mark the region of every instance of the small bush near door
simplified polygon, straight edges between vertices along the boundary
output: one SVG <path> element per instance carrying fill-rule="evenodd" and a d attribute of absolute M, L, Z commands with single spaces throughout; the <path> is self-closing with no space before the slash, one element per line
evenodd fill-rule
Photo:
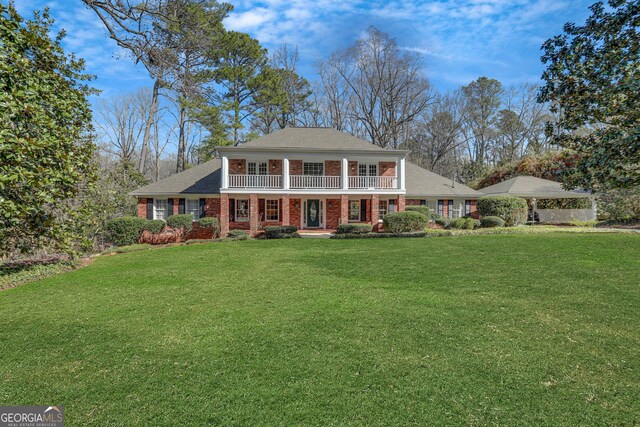
<path fill-rule="evenodd" d="M 199 227 L 206 229 L 212 229 L 212 237 L 215 238 L 220 235 L 220 223 L 218 217 L 204 217 L 199 220 Z"/>
<path fill-rule="evenodd" d="M 412 211 L 404 211 L 402 212 L 396 212 L 385 215 L 383 219 L 383 225 L 385 233 L 406 233 L 423 231 L 427 225 L 429 220 L 426 216 L 418 212 Z"/>
<path fill-rule="evenodd" d="M 372 224 L 363 224 L 357 223 L 359 224 L 342 224 L 338 225 L 336 232 L 338 234 L 361 234 L 368 233 L 372 232 Z"/>
<path fill-rule="evenodd" d="M 426 206 L 406 206 L 405 209 L 407 211 L 413 211 L 418 212 L 424 215 L 428 218 L 431 219 L 432 217 L 430 208 Z"/>
<path fill-rule="evenodd" d="M 122 217 L 110 220 L 107 224 L 107 230 L 111 241 L 118 246 L 132 245 L 137 243 L 145 227 L 147 220 L 143 218 L 135 217 Z"/>
<path fill-rule="evenodd" d="M 167 224 L 172 228 L 176 230 L 181 230 L 186 235 L 191 231 L 193 223 L 193 216 L 190 214 L 175 214 L 177 215 L 172 215 L 167 218 Z"/>
<path fill-rule="evenodd" d="M 478 199 L 477 208 L 481 217 L 492 216 L 501 217 L 504 221 L 506 226 L 513 226 L 527 222 L 528 208 L 526 200 L 522 198 L 509 196 L 485 196 Z"/>
<path fill-rule="evenodd" d="M 243 230 L 230 230 L 227 235 L 227 239 L 232 240 L 245 240 L 249 239 L 249 236 L 247 232 Z"/>
<path fill-rule="evenodd" d="M 144 230 L 149 232 L 153 234 L 157 234 L 161 232 L 165 226 L 165 222 L 162 220 L 147 220 L 144 227 Z"/>
<path fill-rule="evenodd" d="M 505 223 L 505 222 L 502 218 L 494 216 L 486 216 L 488 217 L 483 217 L 480 221 L 481 227 L 484 228 L 504 227 Z"/>
<path fill-rule="evenodd" d="M 293 226 L 264 226 L 265 237 L 268 239 L 274 239 L 295 238 L 300 237 L 297 231 L 298 231 L 297 227 Z"/>

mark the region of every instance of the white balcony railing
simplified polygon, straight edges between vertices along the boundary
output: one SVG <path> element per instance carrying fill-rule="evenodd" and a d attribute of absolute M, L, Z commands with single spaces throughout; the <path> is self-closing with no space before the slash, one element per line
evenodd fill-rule
<path fill-rule="evenodd" d="M 390 176 L 349 176 L 349 189 L 393 189 L 397 188 L 397 178 Z"/>
<path fill-rule="evenodd" d="M 281 175 L 229 175 L 229 188 L 281 188 L 282 179 Z"/>
<path fill-rule="evenodd" d="M 341 187 L 340 176 L 309 175 L 290 175 L 290 189 L 337 189 Z"/>

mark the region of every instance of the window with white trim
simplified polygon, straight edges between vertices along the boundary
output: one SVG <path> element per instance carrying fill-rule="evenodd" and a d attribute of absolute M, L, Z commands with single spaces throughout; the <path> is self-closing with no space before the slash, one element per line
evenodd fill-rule
<path fill-rule="evenodd" d="M 267 163 L 265 162 L 248 162 L 247 165 L 247 174 L 250 175 L 267 175 L 268 168 L 267 167 Z"/>
<path fill-rule="evenodd" d="M 235 219 L 240 222 L 249 220 L 249 199 L 236 199 L 236 206 Z"/>
<path fill-rule="evenodd" d="M 358 164 L 358 176 L 376 176 L 378 175 L 377 171 L 378 165 L 374 163 L 373 164 L 359 163 Z"/>
<path fill-rule="evenodd" d="M 382 219 L 388 212 L 388 201 L 386 200 L 379 200 L 378 209 L 379 220 L 383 220 Z"/>
<path fill-rule="evenodd" d="M 267 199 L 265 202 L 265 209 L 266 221 L 279 221 L 279 208 L 280 204 L 278 199 Z"/>
<path fill-rule="evenodd" d="M 358 200 L 350 200 L 349 203 L 349 213 L 348 220 L 351 221 L 360 221 L 360 201 Z"/>
<path fill-rule="evenodd" d="M 200 216 L 199 200 L 197 199 L 187 199 L 186 198 L 185 203 L 186 214 L 190 214 L 193 216 L 194 220 L 198 220 Z"/>
<path fill-rule="evenodd" d="M 324 175 L 324 163 L 320 162 L 304 162 L 303 167 L 303 175 L 309 175 L 320 176 Z"/>
<path fill-rule="evenodd" d="M 154 219 L 158 220 L 156 219 L 166 220 L 168 216 L 167 199 L 154 199 Z"/>

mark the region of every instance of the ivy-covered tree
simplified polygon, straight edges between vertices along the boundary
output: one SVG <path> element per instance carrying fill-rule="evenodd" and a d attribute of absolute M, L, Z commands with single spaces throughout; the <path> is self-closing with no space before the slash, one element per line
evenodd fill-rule
<path fill-rule="evenodd" d="M 84 62 L 72 55 L 65 54 L 61 45 L 64 33 L 60 33 L 53 39 L 49 36 L 53 22 L 47 11 L 35 13 L 33 19 L 25 21 L 10 3 L 0 7 L 0 254 L 6 256 L 19 252 L 31 253 L 43 247 L 53 250 L 72 251 L 82 237 L 83 224 L 86 218 L 80 211 L 83 206 L 75 201 L 79 193 L 92 186 L 96 179 L 93 157 L 96 148 L 91 139 L 91 111 L 87 96 L 95 91 L 86 84 L 92 77 L 84 73 Z"/>
<path fill-rule="evenodd" d="M 568 186 L 599 190 L 614 188 L 634 187 L 640 185 L 640 32 L 640 0 L 609 0 L 607 8 L 601 1 L 591 6 L 591 15 L 582 27 L 569 22 L 564 27 L 564 34 L 553 37 L 544 43 L 542 61 L 547 67 L 542 76 L 545 83 L 541 90 L 539 100 L 550 102 L 553 111 L 559 113 L 560 118 L 553 128 L 549 127 L 548 131 L 558 143 L 579 153 L 579 161 L 576 166 L 566 177 L 565 182 Z"/>

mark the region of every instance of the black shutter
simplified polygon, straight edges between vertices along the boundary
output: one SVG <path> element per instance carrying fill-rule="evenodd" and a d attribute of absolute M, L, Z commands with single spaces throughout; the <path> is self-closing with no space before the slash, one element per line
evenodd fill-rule
<path fill-rule="evenodd" d="M 174 209 L 174 200 L 173 198 L 169 198 L 167 201 L 167 216 L 170 216 L 174 214 L 173 207 Z"/>
<path fill-rule="evenodd" d="M 438 200 L 438 208 L 437 213 L 438 215 L 443 216 L 444 212 L 443 208 L 444 206 L 444 200 Z"/>
<path fill-rule="evenodd" d="M 388 202 L 388 213 L 396 212 L 395 211 L 395 199 L 390 199 Z"/>
<path fill-rule="evenodd" d="M 448 216 L 450 219 L 453 215 L 453 200 L 448 200 Z"/>
<path fill-rule="evenodd" d="M 360 204 L 360 221 L 362 222 L 366 222 L 367 218 L 367 200 L 365 199 L 361 199 Z"/>
<path fill-rule="evenodd" d="M 421 199 L 420 202 L 420 206 L 425 206 L 427 205 L 427 201 L 425 199 Z"/>
<path fill-rule="evenodd" d="M 265 203 L 265 199 L 258 199 L 258 215 L 259 221 L 261 221 L 266 220 Z"/>
<path fill-rule="evenodd" d="M 279 199 L 278 216 L 278 221 L 282 221 L 283 215 L 282 211 L 283 207 L 283 205 L 282 198 Z"/>
<path fill-rule="evenodd" d="M 471 200 L 465 200 L 465 215 L 467 215 L 471 214 Z"/>
<path fill-rule="evenodd" d="M 147 199 L 146 214 L 148 220 L 152 220 L 154 212 L 153 199 L 149 198 Z"/>
<path fill-rule="evenodd" d="M 179 201 L 179 208 L 178 213 L 181 214 L 185 214 L 186 212 L 185 203 L 186 203 L 184 198 L 180 198 Z"/>
<path fill-rule="evenodd" d="M 204 198 L 200 198 L 199 201 L 199 209 L 200 213 L 199 216 L 200 218 L 204 218 L 206 215 L 205 204 L 205 200 Z"/>
<path fill-rule="evenodd" d="M 229 221 L 231 222 L 235 222 L 235 199 L 229 199 Z"/>

